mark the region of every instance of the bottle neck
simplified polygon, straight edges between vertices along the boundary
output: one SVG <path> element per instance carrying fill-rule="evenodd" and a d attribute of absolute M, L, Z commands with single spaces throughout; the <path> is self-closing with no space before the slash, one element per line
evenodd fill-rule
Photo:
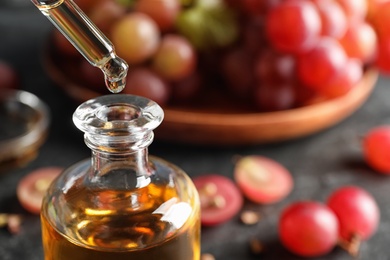
<path fill-rule="evenodd" d="M 142 138 L 136 137 L 138 141 L 134 142 L 133 138 L 124 138 L 124 136 L 112 136 L 107 139 L 100 137 L 96 139 L 96 135 L 85 135 L 85 141 L 88 147 L 91 148 L 92 152 L 91 164 L 92 168 L 90 179 L 92 182 L 101 184 L 108 188 L 112 186 L 113 187 L 125 189 L 134 188 L 141 188 L 150 183 L 150 177 L 153 170 L 149 163 L 148 156 L 148 146 L 154 137 L 151 131 L 150 134 L 146 135 Z"/>

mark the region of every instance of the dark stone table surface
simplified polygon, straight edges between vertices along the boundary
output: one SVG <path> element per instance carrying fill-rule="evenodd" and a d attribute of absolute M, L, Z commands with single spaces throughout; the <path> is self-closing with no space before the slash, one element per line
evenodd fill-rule
<path fill-rule="evenodd" d="M 228 260 L 263 259 L 285 260 L 302 259 L 287 252 L 278 241 L 277 230 L 278 216 L 283 207 L 294 201 L 306 199 L 324 201 L 332 190 L 342 185 L 353 184 L 363 187 L 373 194 L 381 209 L 381 222 L 378 230 L 373 237 L 362 245 L 359 259 L 382 260 L 390 259 L 390 177 L 377 174 L 363 163 L 360 141 L 365 132 L 377 125 L 390 124 L 390 80 L 382 75 L 378 81 L 374 91 L 365 104 L 351 116 L 335 126 L 308 137 L 276 144 L 241 147 L 199 147 L 180 144 L 169 144 L 156 140 L 150 147 L 150 153 L 166 159 L 180 166 L 192 177 L 206 173 L 218 173 L 232 178 L 233 170 L 232 157 L 238 154 L 242 155 L 257 154 L 273 158 L 281 163 L 290 170 L 294 178 L 295 186 L 290 196 L 281 202 L 273 205 L 263 206 L 247 203 L 244 207 L 258 210 L 262 215 L 262 221 L 250 227 L 240 224 L 237 217 L 222 226 L 202 230 L 202 251 L 212 253 L 217 259 Z M 32 170 L 40 167 L 53 165 L 67 167 L 89 156 L 90 152 L 83 142 L 82 135 L 74 126 L 71 120 L 71 115 L 78 104 L 65 95 L 49 78 L 42 65 L 42 55 L 48 34 L 54 27 L 30 2 L 0 0 L 0 58 L 9 61 L 20 72 L 22 88 L 39 96 L 50 108 L 52 114 L 49 137 L 41 148 L 37 158 L 24 167 L 11 170 L 0 175 L 0 213 L 8 212 L 21 213 L 25 215 L 21 233 L 11 236 L 6 229 L 0 229 L 0 260 L 43 260 L 39 217 L 27 214 L 19 204 L 15 192 L 18 181 Z M 254 237 L 266 243 L 268 250 L 262 257 L 254 256 L 249 252 L 248 241 Z M 331 254 L 317 259 L 339 260 L 354 259 L 337 247 Z"/>

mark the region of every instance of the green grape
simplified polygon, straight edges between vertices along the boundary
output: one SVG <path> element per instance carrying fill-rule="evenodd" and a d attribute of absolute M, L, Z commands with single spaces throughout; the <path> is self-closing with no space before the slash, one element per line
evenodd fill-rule
<path fill-rule="evenodd" d="M 237 38 L 239 30 L 235 14 L 232 10 L 219 0 L 208 1 L 204 0 L 198 0 L 195 6 L 183 10 L 176 21 L 176 25 L 179 33 L 183 35 L 194 45 L 196 49 L 201 50 L 211 49 L 221 47 L 225 47 L 233 43 Z"/>
<path fill-rule="evenodd" d="M 207 26 L 203 17 L 204 15 L 198 9 L 193 8 L 182 11 L 178 16 L 176 24 L 178 31 L 190 41 L 196 49 L 204 49 L 207 45 L 206 41 L 207 37 L 207 33 L 205 29 Z"/>
<path fill-rule="evenodd" d="M 128 8 L 132 8 L 135 5 L 136 1 L 137 0 L 115 0 L 117 3 L 123 6 Z"/>

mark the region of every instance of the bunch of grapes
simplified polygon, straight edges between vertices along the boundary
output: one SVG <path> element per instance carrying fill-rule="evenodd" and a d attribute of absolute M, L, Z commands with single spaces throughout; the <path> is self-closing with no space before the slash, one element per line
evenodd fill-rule
<path fill-rule="evenodd" d="M 197 95 L 203 85 L 203 76 L 200 72 L 200 63 L 199 52 L 208 48 L 215 49 L 231 44 L 235 40 L 238 30 L 234 16 L 223 0 L 204 0 L 192 1 L 170 0 L 138 0 L 134 1 L 108 0 L 76 0 L 75 2 L 111 41 L 115 47 L 116 53 L 130 65 L 127 81 L 127 85 L 123 92 L 148 97 L 163 106 L 170 102 L 183 102 Z M 79 70 L 87 86 L 93 86 L 94 90 L 105 91 L 104 82 L 100 70 L 88 64 L 59 32 L 54 31 L 54 42 L 58 49 L 69 57 L 79 57 Z M 226 33 L 225 28 L 226 24 L 231 32 Z"/>
<path fill-rule="evenodd" d="M 260 111 L 272 111 L 289 109 L 344 95 L 357 85 L 363 75 L 365 68 L 375 66 L 385 73 L 390 72 L 390 18 L 390 1 L 386 0 L 158 0 L 76 0 L 76 2 L 113 43 L 118 54 L 129 63 L 130 69 L 127 86 L 125 92 L 142 95 L 154 100 L 162 105 L 192 100 L 202 91 L 206 93 L 217 84 L 222 94 L 243 102 Z M 81 61 L 80 69 L 90 85 L 96 85 L 103 89 L 102 76 L 99 71 Z M 77 52 L 59 33 L 55 32 L 57 45 L 61 51 L 68 54 Z"/>
<path fill-rule="evenodd" d="M 388 1 L 360 0 L 266 0 L 262 1 L 254 0 L 247 0 L 239 1 L 229 0 L 230 4 L 240 11 L 241 17 L 240 21 L 241 35 L 240 39 L 231 50 L 226 53 L 222 61 L 222 70 L 227 79 L 227 85 L 237 94 L 243 95 L 245 99 L 250 96 L 259 109 L 268 111 L 287 109 L 345 95 L 356 85 L 363 75 L 365 67 L 377 64 L 383 50 L 378 49 L 378 40 L 377 25 L 372 22 L 373 18 L 385 23 L 377 14 L 380 9 L 378 5 Z"/>

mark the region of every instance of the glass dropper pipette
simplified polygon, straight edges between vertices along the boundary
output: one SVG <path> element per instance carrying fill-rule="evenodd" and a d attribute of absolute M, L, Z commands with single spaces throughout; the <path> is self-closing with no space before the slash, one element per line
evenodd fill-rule
<path fill-rule="evenodd" d="M 110 41 L 72 0 L 31 0 L 34 4 L 74 46 L 92 65 L 101 69 L 105 77 L 106 86 L 111 92 L 116 93 L 122 91 L 125 86 L 128 67 L 127 63 L 116 55 L 113 45 Z"/>

